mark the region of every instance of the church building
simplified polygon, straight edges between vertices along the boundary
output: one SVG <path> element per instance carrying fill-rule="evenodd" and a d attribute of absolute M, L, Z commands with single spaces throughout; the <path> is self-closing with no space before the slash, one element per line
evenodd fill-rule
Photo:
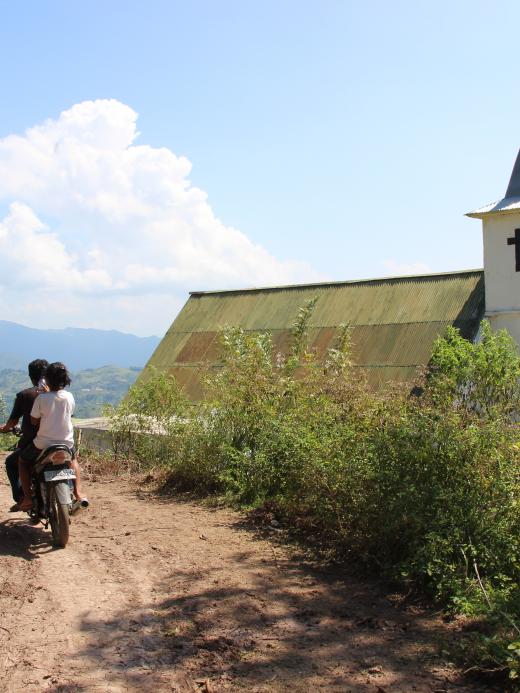
<path fill-rule="evenodd" d="M 219 361 L 219 331 L 228 326 L 239 326 L 246 331 L 267 331 L 272 334 L 275 350 L 283 352 L 289 344 L 291 328 L 299 310 L 309 298 L 318 297 L 310 323 L 309 344 L 320 356 L 331 345 L 339 326 L 347 322 L 352 325 L 353 358 L 356 366 L 366 373 L 369 383 L 376 387 L 390 381 L 412 382 L 418 368 L 428 364 L 434 340 L 451 325 L 460 329 L 462 335 L 469 340 L 478 339 L 480 322 L 487 317 L 493 329 L 506 328 L 520 345 L 520 151 L 503 200 L 471 212 L 467 216 L 483 220 L 484 269 L 439 274 L 223 291 L 191 292 L 189 298 L 149 361 L 141 377 L 146 378 L 151 366 L 174 376 L 192 399 L 200 398 L 202 392 L 199 377 L 201 365 Z"/>

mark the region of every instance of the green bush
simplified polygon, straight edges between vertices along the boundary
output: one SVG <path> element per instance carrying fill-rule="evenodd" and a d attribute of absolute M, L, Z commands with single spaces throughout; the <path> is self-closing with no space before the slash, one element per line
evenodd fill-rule
<path fill-rule="evenodd" d="M 112 421 L 112 437 L 115 455 L 130 455 L 140 468 L 148 469 L 165 463 L 176 448 L 177 440 L 182 430 L 189 405 L 174 377 L 152 370 L 150 378 L 145 383 L 139 382 L 131 387 L 126 397 L 117 407 L 105 407 L 105 413 Z"/>
<path fill-rule="evenodd" d="M 7 451 L 16 443 L 16 439 L 13 435 L 9 434 L 0 435 L 0 451 Z M 4 396 L 0 392 L 0 424 L 2 424 L 6 421 L 8 414 L 7 405 Z"/>
<path fill-rule="evenodd" d="M 167 469 L 171 483 L 178 488 L 217 493 L 232 502 L 251 507 L 268 502 L 288 524 L 312 535 L 335 556 L 362 570 L 411 585 L 456 611 L 486 618 L 493 632 L 468 642 L 463 654 L 470 666 L 509 670 L 514 677 L 518 669 L 520 598 L 520 447 L 515 415 L 519 410 L 519 362 L 514 341 L 504 332 L 492 332 L 485 322 L 478 344 L 468 342 L 452 327 L 434 346 L 429 368 L 413 390 L 422 396 L 411 396 L 410 387 L 390 386 L 384 391 L 371 391 L 350 359 L 350 327 L 340 328 L 337 341 L 321 360 L 307 348 L 307 334 L 315 300 L 302 307 L 293 326 L 293 340 L 286 356 L 275 353 L 270 335 L 233 328 L 223 331 L 221 363 L 205 372 L 205 399 L 189 405 L 173 378 L 156 373 L 146 384 L 137 384 L 115 413 L 114 430 L 130 443 L 131 453 L 144 465 L 158 464 Z"/>

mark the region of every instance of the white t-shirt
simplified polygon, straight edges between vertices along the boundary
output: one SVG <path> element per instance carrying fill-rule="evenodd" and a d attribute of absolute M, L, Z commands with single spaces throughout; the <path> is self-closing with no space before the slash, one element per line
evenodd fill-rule
<path fill-rule="evenodd" d="M 73 445 L 73 428 L 71 419 L 75 406 L 74 397 L 70 392 L 63 390 L 40 393 L 36 398 L 32 407 L 31 416 L 40 419 L 40 424 L 38 432 L 34 440 L 35 448 L 44 449 L 52 445 L 60 444 Z"/>

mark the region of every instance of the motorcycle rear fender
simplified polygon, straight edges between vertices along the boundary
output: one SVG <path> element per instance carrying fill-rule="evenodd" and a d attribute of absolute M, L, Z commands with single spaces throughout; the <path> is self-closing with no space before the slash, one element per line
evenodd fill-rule
<path fill-rule="evenodd" d="M 44 449 L 38 457 L 34 469 L 35 473 L 39 474 L 48 464 L 53 464 L 60 465 L 64 464 L 69 465 L 73 458 L 73 451 L 69 446 L 60 444 L 61 445 L 54 445 Z M 53 457 L 55 453 L 64 456 L 59 460 L 53 461 Z"/>
<path fill-rule="evenodd" d="M 62 481 L 54 484 L 55 491 L 58 502 L 61 504 L 69 505 L 72 501 L 71 491 L 68 482 Z"/>

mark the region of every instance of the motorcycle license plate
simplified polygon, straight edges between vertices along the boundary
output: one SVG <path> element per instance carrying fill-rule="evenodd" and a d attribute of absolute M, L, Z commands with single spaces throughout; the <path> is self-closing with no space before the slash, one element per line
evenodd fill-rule
<path fill-rule="evenodd" d="M 44 472 L 45 482 L 54 482 L 67 480 L 76 478 L 74 470 L 68 468 L 64 468 L 59 470 L 47 470 Z"/>

